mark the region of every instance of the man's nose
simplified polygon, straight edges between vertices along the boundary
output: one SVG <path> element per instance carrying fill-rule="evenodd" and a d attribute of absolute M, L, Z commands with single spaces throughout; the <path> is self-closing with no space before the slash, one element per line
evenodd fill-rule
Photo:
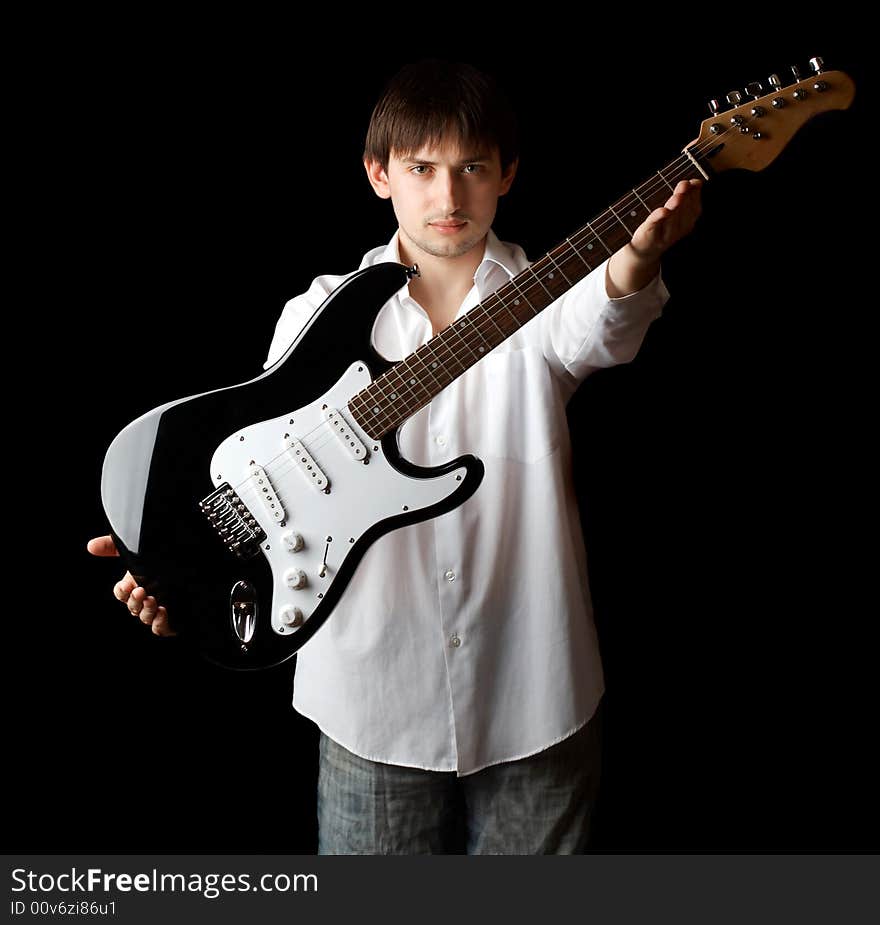
<path fill-rule="evenodd" d="M 435 184 L 435 196 L 438 208 L 444 211 L 446 215 L 452 215 L 461 205 L 463 196 L 462 179 L 453 171 L 438 171 Z"/>

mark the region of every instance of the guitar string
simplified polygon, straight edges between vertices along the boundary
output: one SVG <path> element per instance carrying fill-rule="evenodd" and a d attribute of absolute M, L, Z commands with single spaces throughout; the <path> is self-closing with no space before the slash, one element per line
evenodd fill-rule
<path fill-rule="evenodd" d="M 601 243 L 601 234 L 612 228 L 617 227 L 618 224 L 622 224 L 622 220 L 618 217 L 613 207 L 615 205 L 619 207 L 617 211 L 625 213 L 632 209 L 634 205 L 640 205 L 644 208 L 647 208 L 641 200 L 641 198 L 635 190 L 631 190 L 623 195 L 619 200 L 606 210 L 612 212 L 612 217 L 604 218 L 604 213 L 599 217 L 604 219 L 601 224 L 598 220 L 595 226 L 588 222 L 585 229 L 582 229 L 580 235 L 576 235 L 570 239 L 566 239 L 574 248 L 593 237 L 599 238 Z M 674 186 L 681 178 L 681 168 L 687 168 L 687 172 L 695 168 L 690 158 L 686 155 L 682 155 L 677 159 L 672 161 L 665 171 L 665 173 L 658 171 L 647 181 L 638 188 L 643 190 L 645 195 L 649 197 L 665 185 L 671 187 L 669 195 L 673 194 Z M 297 467 L 297 463 L 289 454 L 287 450 L 284 450 L 275 457 L 262 465 L 263 469 L 269 477 L 279 479 L 285 476 L 288 472 Z M 324 435 L 313 440 L 310 445 L 306 446 L 306 440 L 326 426 L 330 422 L 324 421 L 304 436 L 299 436 L 299 440 L 311 455 L 320 449 L 333 439 L 335 439 L 332 429 L 328 435 L 326 435 L 327 439 L 322 439 Z M 495 298 L 499 301 L 504 302 L 502 298 L 495 296 L 498 291 L 508 285 L 510 281 L 507 282 L 487 296 L 479 305 L 485 307 L 487 302 Z M 240 496 L 243 488 L 253 487 L 252 480 L 250 476 L 243 480 L 238 485 L 234 486 L 234 489 Z M 535 287 L 541 285 L 539 279 L 534 282 L 530 282 L 524 292 L 534 292 Z M 476 329 L 479 333 L 479 328 L 487 319 L 481 318 L 475 324 L 471 323 L 471 329 Z M 444 332 L 448 332 L 448 327 L 433 338 L 421 346 L 426 347 L 435 339 L 441 336 Z M 539 258 L 519 273 L 521 273 L 531 268 L 543 258 Z M 711 140 L 703 147 L 709 147 L 718 142 L 715 140 Z M 447 383 L 440 388 L 444 388 L 457 378 L 458 373 Z M 454 351 L 450 350 L 448 346 L 444 345 L 447 353 L 454 356 Z M 699 145 L 695 145 L 691 150 L 701 153 Z M 281 466 L 287 468 L 280 468 L 275 464 L 278 459 L 282 459 Z M 508 334 L 505 334 L 504 340 L 518 329 L 516 328 Z M 379 380 L 373 380 L 365 389 L 375 384 Z M 369 438 L 363 442 L 371 443 L 376 442 Z M 386 370 L 383 376 L 395 368 L 393 365 L 389 370 Z M 404 358 L 395 365 L 403 364 L 406 358 Z M 383 391 L 380 399 L 388 397 Z M 420 399 L 416 398 L 416 403 L 421 403 Z M 609 257 L 607 256 L 602 259 L 602 263 Z M 353 399 L 349 398 L 346 405 Z M 408 402 L 403 406 L 408 408 Z M 518 322 L 518 328 L 522 324 Z M 494 324 L 491 319 L 487 320 Z M 528 303 L 528 298 L 524 297 Z M 482 355 L 477 358 L 482 359 Z M 286 456 L 286 460 L 281 458 Z M 660 177 L 659 181 L 655 178 Z M 277 490 L 274 494 L 278 495 Z M 270 468 L 273 470 L 270 474 Z M 544 257 L 549 256 L 549 253 Z M 534 317 L 537 317 L 538 312 Z"/>

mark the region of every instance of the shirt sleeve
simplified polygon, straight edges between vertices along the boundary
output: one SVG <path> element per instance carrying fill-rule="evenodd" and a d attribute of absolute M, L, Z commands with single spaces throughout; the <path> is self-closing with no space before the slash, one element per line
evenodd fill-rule
<path fill-rule="evenodd" d="M 290 299 L 285 304 L 276 325 L 266 361 L 263 365 L 263 369 L 267 369 L 278 361 L 284 354 L 310 320 L 316 310 L 331 292 L 341 284 L 350 274 L 343 275 L 324 275 L 315 278 L 307 291 Z"/>
<path fill-rule="evenodd" d="M 670 296 L 660 272 L 641 290 L 619 298 L 609 298 L 605 284 L 606 270 L 610 257 L 540 313 L 535 322 L 542 352 L 554 373 L 573 389 L 594 370 L 631 361 L 636 355 L 652 321 L 659 317 Z"/>

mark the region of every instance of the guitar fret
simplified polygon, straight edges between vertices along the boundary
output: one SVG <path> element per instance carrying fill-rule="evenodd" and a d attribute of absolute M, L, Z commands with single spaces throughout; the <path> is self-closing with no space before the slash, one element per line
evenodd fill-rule
<path fill-rule="evenodd" d="M 416 351 L 417 354 L 424 349 L 434 357 L 433 363 L 429 366 L 422 360 L 423 367 L 425 368 L 437 384 L 440 385 L 439 381 L 434 374 L 433 370 L 436 368 L 439 362 L 436 355 L 430 345 L 430 340 Z M 441 388 L 445 386 L 446 382 Z"/>
<path fill-rule="evenodd" d="M 590 223 L 588 221 L 587 226 L 596 238 L 603 246 L 610 256 L 612 252 L 608 247 L 603 238 L 598 235 L 595 231 Z M 588 245 L 588 249 L 591 249 L 592 245 Z"/>
<path fill-rule="evenodd" d="M 499 343 L 503 341 L 507 336 L 504 332 L 498 325 L 495 320 L 491 311 L 487 308 L 483 306 L 483 311 L 485 312 L 486 316 L 489 320 L 494 326 L 501 336 Z"/>
<path fill-rule="evenodd" d="M 511 281 L 518 294 L 526 303 L 535 315 L 537 312 L 532 305 L 530 301 L 516 284 L 516 276 Z M 515 305 L 519 304 L 519 299 L 515 299 L 513 303 Z M 519 322 L 520 327 L 523 322 Z"/>
<path fill-rule="evenodd" d="M 609 210 L 614 217 L 621 224 L 625 230 L 629 233 L 629 229 L 627 225 L 620 218 L 614 210 L 613 207 L 609 207 Z"/>
<path fill-rule="evenodd" d="M 392 369 L 398 380 L 396 386 L 391 376 L 388 377 L 387 382 L 393 391 L 386 395 L 384 393 L 386 389 L 382 388 L 383 398 L 388 398 L 393 401 L 396 401 L 399 395 L 405 391 L 412 392 L 412 386 L 416 384 L 417 379 L 411 380 L 408 383 L 401 366 L 408 370 L 408 365 L 405 360 Z"/>
<path fill-rule="evenodd" d="M 670 190 L 674 192 L 674 188 L 663 175 L 662 171 L 657 171 L 657 173 Z"/>
<path fill-rule="evenodd" d="M 467 368 L 461 361 L 455 352 L 449 345 L 446 330 L 432 337 L 427 343 L 431 345 L 429 349 L 438 364 L 434 369 L 441 370 L 454 378 L 458 374 L 452 372 L 447 368 L 447 364 L 450 358 L 454 360 L 462 367 L 462 371 Z"/>
<path fill-rule="evenodd" d="M 485 346 L 493 346 L 485 338 L 480 330 L 480 320 L 474 317 L 472 324 L 472 328 L 483 343 L 483 345 L 478 347 L 478 352 L 480 356 L 485 355 Z"/>
<path fill-rule="evenodd" d="M 505 300 L 499 296 L 499 300 L 507 313 L 513 319 L 515 326 L 515 330 L 522 326 L 519 320 Z M 513 289 L 517 288 L 512 279 L 509 284 L 513 284 Z"/>
<path fill-rule="evenodd" d="M 428 351 L 434 359 L 430 367 L 432 377 L 435 369 L 441 376 L 444 372 L 449 378 L 449 382 L 444 382 L 443 385 L 444 389 L 455 378 L 443 364 L 443 360 L 439 357 L 433 347 L 430 346 L 431 341 L 424 345 L 428 348 Z"/>
<path fill-rule="evenodd" d="M 407 390 L 413 393 L 419 382 L 418 376 L 412 376 L 413 371 L 410 366 L 410 362 L 408 358 L 402 361 L 402 363 L 406 371 L 406 386 Z"/>
<path fill-rule="evenodd" d="M 568 237 L 566 241 L 572 249 L 586 266 L 589 272 L 591 272 L 593 268 L 586 260 L 583 256 L 580 251 L 576 246 L 572 244 Z"/>
<path fill-rule="evenodd" d="M 552 256 L 552 254 L 548 252 L 547 256 L 553 264 L 559 271 L 566 283 L 569 288 L 573 285 L 571 281 L 566 277 L 563 271 L 559 265 Z"/>
<path fill-rule="evenodd" d="M 544 285 L 540 278 L 535 272 L 534 270 L 531 270 L 532 274 L 539 284 L 544 290 L 548 294 L 546 295 L 551 295 L 550 291 Z"/>
<path fill-rule="evenodd" d="M 446 330 L 452 330 L 453 332 L 471 353 L 471 354 L 476 359 L 480 359 L 472 351 L 465 335 L 463 335 L 456 324 L 455 324 L 448 327 Z M 459 323 L 462 330 L 467 328 L 467 321 L 463 320 Z M 463 363 L 463 370 L 468 369 Z"/>

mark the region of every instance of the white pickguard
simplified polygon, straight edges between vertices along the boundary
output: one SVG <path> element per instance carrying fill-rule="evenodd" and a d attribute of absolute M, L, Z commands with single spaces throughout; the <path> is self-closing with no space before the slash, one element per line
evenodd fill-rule
<path fill-rule="evenodd" d="M 259 548 L 270 564 L 273 577 L 272 626 L 279 634 L 288 634 L 307 624 L 356 541 L 377 522 L 406 511 L 418 511 L 441 501 L 459 489 L 468 471 L 463 466 L 436 478 L 414 478 L 399 472 L 386 460 L 381 443 L 368 437 L 356 424 L 347 408 L 348 401 L 372 381 L 366 363 L 354 362 L 330 390 L 310 404 L 279 417 L 234 431 L 218 446 L 212 458 L 211 481 L 217 486 L 228 481 L 266 535 Z M 367 450 L 366 461 L 356 459 L 325 415 L 325 407 L 338 410 Z M 311 475 L 299 465 L 289 445 L 299 440 L 327 479 L 329 493 L 317 488 Z M 269 479 L 269 488 L 283 509 L 282 519 L 263 500 L 257 482 L 251 475 L 255 463 Z M 292 569 L 306 574 L 303 588 L 290 589 L 286 577 Z M 283 537 L 293 531 L 305 540 L 300 551 L 293 551 Z M 301 611 L 303 620 L 298 626 L 288 624 L 293 606 Z"/>

